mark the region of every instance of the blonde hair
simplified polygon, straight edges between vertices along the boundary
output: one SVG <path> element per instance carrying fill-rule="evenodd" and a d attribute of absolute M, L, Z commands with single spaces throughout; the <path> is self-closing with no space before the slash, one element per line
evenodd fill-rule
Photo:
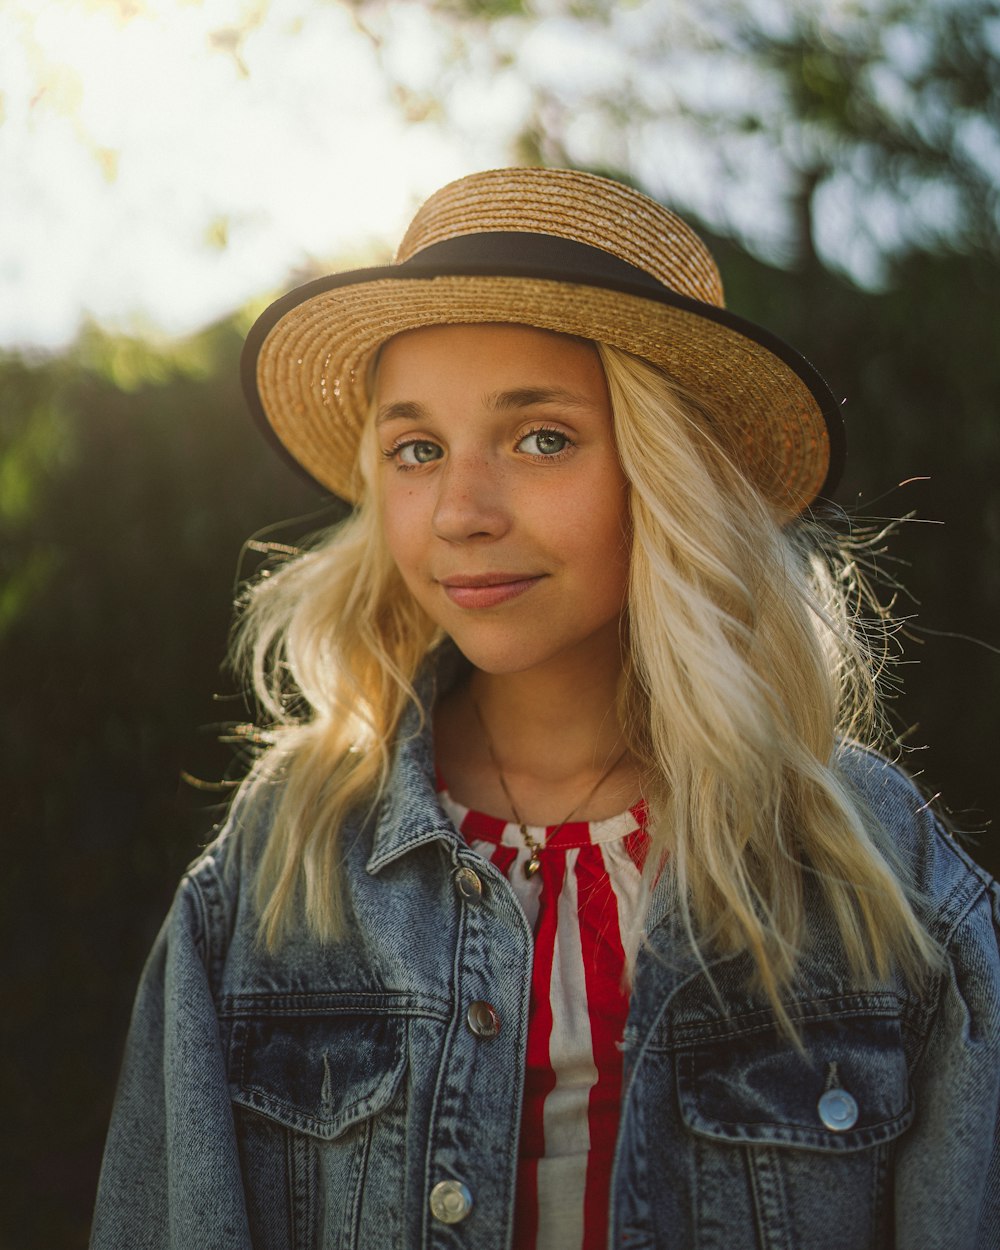
<path fill-rule="evenodd" d="M 830 907 L 851 966 L 860 976 L 885 975 L 894 962 L 917 981 L 937 957 L 877 839 L 878 831 L 840 777 L 835 760 L 841 740 L 878 738 L 878 675 L 886 633 L 878 612 L 866 625 L 852 566 L 816 525 L 782 519 L 746 479 L 703 399 L 683 394 L 659 369 L 618 349 L 597 344 L 607 379 L 619 456 L 630 485 L 633 534 L 620 715 L 641 773 L 650 814 L 647 892 L 655 876 L 665 874 L 683 925 L 699 957 L 747 951 L 780 1023 L 794 1033 L 781 1001 L 808 938 L 805 880 L 815 877 Z M 306 922 L 319 939 L 333 938 L 343 925 L 337 834 L 351 809 L 377 803 L 388 779 L 393 739 L 419 669 L 441 636 L 404 587 L 381 538 L 374 433 L 370 422 L 359 455 L 366 488 L 356 513 L 302 554 L 250 587 L 244 598 L 233 650 L 267 716 L 269 747 L 246 782 L 279 777 L 283 784 L 257 883 L 264 940 L 277 944 L 294 908 L 303 906 Z"/>

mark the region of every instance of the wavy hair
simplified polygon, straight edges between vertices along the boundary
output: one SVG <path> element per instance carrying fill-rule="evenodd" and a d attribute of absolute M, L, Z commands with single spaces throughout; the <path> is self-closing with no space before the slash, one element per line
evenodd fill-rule
<path fill-rule="evenodd" d="M 830 532 L 811 520 L 787 523 L 743 475 L 704 398 L 685 394 L 657 368 L 618 349 L 597 343 L 609 390 L 618 452 L 629 484 L 633 534 L 619 714 L 639 769 L 650 814 L 646 888 L 665 873 L 681 923 L 699 957 L 748 951 L 780 1024 L 795 1034 L 781 1001 L 807 940 L 806 876 L 820 883 L 852 967 L 861 976 L 884 975 L 894 963 L 917 982 L 938 957 L 878 839 L 878 832 L 838 773 L 838 746 L 846 739 L 877 745 L 881 731 L 879 686 L 891 640 L 891 623 L 869 598 L 853 562 Z M 409 595 L 385 547 L 380 522 L 374 431 L 370 422 L 359 450 L 366 489 L 357 511 L 304 552 L 249 587 L 242 600 L 232 653 L 260 702 L 269 745 L 244 784 L 281 777 L 278 806 L 257 879 L 264 941 L 277 944 L 294 908 L 304 905 L 306 923 L 321 940 L 336 936 L 343 924 L 337 833 L 351 809 L 378 801 L 389 775 L 392 741 L 419 668 L 442 635 Z"/>

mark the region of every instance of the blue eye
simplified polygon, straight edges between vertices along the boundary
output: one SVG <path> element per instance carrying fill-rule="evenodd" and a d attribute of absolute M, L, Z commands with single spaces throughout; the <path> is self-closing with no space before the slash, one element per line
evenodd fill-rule
<path fill-rule="evenodd" d="M 427 441 L 416 440 L 411 442 L 401 444 L 392 449 L 392 453 L 402 466 L 413 467 L 431 462 L 441 457 L 442 450 L 437 444 Z"/>
<path fill-rule="evenodd" d="M 555 456 L 572 444 L 568 436 L 558 431 L 550 429 L 539 429 L 530 433 L 519 441 L 518 448 L 530 454 L 545 456 Z"/>

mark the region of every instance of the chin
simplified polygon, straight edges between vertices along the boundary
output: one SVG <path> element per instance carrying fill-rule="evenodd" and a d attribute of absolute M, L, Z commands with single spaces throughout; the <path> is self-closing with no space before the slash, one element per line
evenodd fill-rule
<path fill-rule="evenodd" d="M 509 675 L 519 673 L 535 667 L 546 658 L 533 655 L 526 655 L 524 649 L 504 647 L 496 648 L 478 646 L 474 644 L 466 645 L 451 635 L 453 642 L 464 658 L 478 670 L 494 676 Z"/>
<path fill-rule="evenodd" d="M 493 636 L 473 636 L 475 631 L 457 631 L 448 634 L 462 655 L 477 669 L 492 676 L 516 675 L 535 670 L 541 671 L 551 666 L 555 668 L 584 666 L 588 668 L 601 661 L 607 650 L 606 645 L 596 645 L 599 635 L 595 633 L 581 638 L 575 635 L 544 638 L 525 638 L 522 631 L 509 627 L 494 632 Z M 617 638 L 617 623 L 614 632 Z"/>

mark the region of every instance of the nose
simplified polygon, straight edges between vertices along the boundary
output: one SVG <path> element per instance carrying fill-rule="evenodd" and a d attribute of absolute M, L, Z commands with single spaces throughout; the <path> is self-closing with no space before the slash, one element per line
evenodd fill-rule
<path fill-rule="evenodd" d="M 460 456 L 452 454 L 438 475 L 438 488 L 432 520 L 435 534 L 446 541 L 456 543 L 497 538 L 506 532 L 510 524 L 510 512 L 503 481 L 502 469 L 486 454 Z"/>

